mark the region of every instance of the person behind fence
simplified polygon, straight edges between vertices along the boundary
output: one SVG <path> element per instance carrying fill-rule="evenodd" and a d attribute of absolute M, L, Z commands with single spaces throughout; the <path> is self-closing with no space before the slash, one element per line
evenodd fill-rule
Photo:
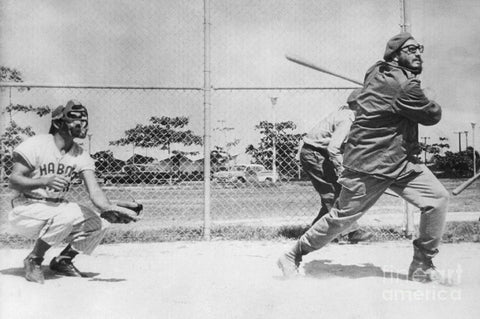
<path fill-rule="evenodd" d="M 342 153 L 344 144 L 355 116 L 354 107 L 354 101 L 356 97 L 360 92 L 360 89 L 356 89 L 347 97 L 347 103 L 324 117 L 304 136 L 300 150 L 299 155 L 300 162 L 303 170 L 308 176 L 321 199 L 321 207 L 319 212 L 313 221 L 312 225 L 316 223 L 320 218 L 329 212 L 340 192 L 341 186 L 337 181 L 339 176 L 343 169 L 342 163 L 343 161 Z M 362 230 L 355 221 L 347 232 L 348 241 L 354 243 L 367 240 L 374 234 Z"/>
<path fill-rule="evenodd" d="M 420 209 L 419 236 L 413 241 L 413 257 L 408 270 L 408 279 L 423 282 L 436 281 L 440 279 L 439 272 L 435 270 L 432 260 L 437 253 L 444 229 L 449 195 L 446 189 L 425 165 L 419 162 L 418 124 L 433 125 L 439 122 L 441 117 L 441 107 L 434 101 L 427 98 L 422 90 L 420 81 L 417 77 L 422 71 L 422 54 L 424 49 L 410 33 L 405 32 L 394 36 L 387 43 L 383 60 L 376 63 L 367 71 L 362 90 L 356 100 L 356 117 L 350 131 L 344 150 L 344 169 L 338 181 L 342 186 L 341 192 L 331 211 L 322 217 L 297 241 L 293 247 L 280 256 L 277 262 L 285 277 L 296 275 L 303 256 L 321 248 L 359 219 L 379 198 L 387 188 Z"/>
<path fill-rule="evenodd" d="M 73 140 L 76 138 L 85 139 L 88 128 L 88 116 L 87 109 L 79 101 L 71 100 L 64 106 L 57 107 L 52 113 L 52 120 L 49 134 L 36 135 L 27 139 L 17 146 L 13 154 L 14 163 L 12 172 L 9 178 L 10 185 L 15 194 L 12 203 L 13 208 L 8 216 L 12 231 L 35 240 L 33 249 L 24 260 L 25 277 L 28 281 L 44 283 L 44 276 L 41 266 L 46 251 L 51 247 L 66 241 L 67 245 L 60 254 L 52 259 L 49 268 L 59 275 L 82 277 L 85 276 L 72 263 L 73 258 L 80 252 L 90 255 L 103 238 L 109 223 L 88 207 L 67 201 L 64 197 L 68 191 L 72 178 L 78 174 L 83 180 L 93 204 L 101 211 L 109 210 L 112 205 L 97 183 L 94 172 L 95 168 L 94 161 L 84 149 Z"/>

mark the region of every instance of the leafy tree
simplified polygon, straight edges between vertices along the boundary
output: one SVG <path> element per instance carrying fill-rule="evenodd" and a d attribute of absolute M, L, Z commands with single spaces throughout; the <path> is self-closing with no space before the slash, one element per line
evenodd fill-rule
<path fill-rule="evenodd" d="M 123 166 L 125 165 L 125 161 L 124 161 L 117 159 L 113 156 L 113 152 L 109 150 L 105 151 L 100 151 L 92 155 L 92 157 L 95 161 L 95 164 L 97 171 L 102 172 L 116 172 L 120 171 Z"/>
<path fill-rule="evenodd" d="M 227 133 L 232 131 L 236 128 L 224 126 L 225 122 L 226 121 L 222 120 L 217 121 L 222 124 L 220 127 L 213 128 L 213 131 L 217 131 L 223 134 L 224 140 L 223 145 L 215 145 L 211 151 L 211 164 L 212 172 L 219 171 L 222 167 L 226 167 L 230 161 L 233 157 L 230 152 L 231 148 L 236 146 L 240 143 L 240 139 L 236 138 L 230 141 L 227 137 Z"/>
<path fill-rule="evenodd" d="M 473 158 L 472 154 L 467 151 L 463 151 L 454 153 L 449 151 L 447 151 L 444 156 L 438 155 L 434 155 L 434 165 L 431 169 L 442 172 L 441 177 L 449 177 L 453 178 L 458 177 L 468 177 L 473 175 Z"/>
<path fill-rule="evenodd" d="M 126 136 L 114 141 L 110 141 L 109 145 L 121 145 L 119 146 L 131 145 L 144 148 L 161 147 L 161 149 L 168 150 L 168 154 L 171 154 L 171 145 L 177 143 L 187 146 L 194 145 L 202 145 L 203 141 L 202 137 L 194 134 L 191 130 L 179 130 L 188 125 L 189 121 L 188 117 L 151 117 L 149 120 L 149 124 L 138 124 L 134 127 L 125 131 L 125 135 Z"/>
<path fill-rule="evenodd" d="M 23 82 L 23 77 L 20 71 L 8 67 L 2 66 L 0 66 L 0 82 Z"/>
<path fill-rule="evenodd" d="M 298 171 L 298 164 L 295 159 L 296 154 L 298 150 L 299 141 L 301 140 L 303 134 L 294 134 L 292 131 L 296 129 L 296 124 L 291 121 L 276 123 L 274 124 L 267 121 L 262 121 L 254 127 L 262 136 L 257 147 L 250 144 L 246 149 L 246 153 L 251 155 L 254 159 L 254 164 L 262 164 L 268 169 L 273 169 L 274 148 L 276 155 L 276 166 L 280 175 L 290 178 L 297 175 Z"/>
<path fill-rule="evenodd" d="M 2 112 L 0 119 L 4 121 L 3 115 L 8 112 L 8 124 L 5 128 L 5 132 L 1 132 L 0 139 L 0 159 L 1 163 L 0 178 L 4 178 L 3 174 L 10 174 L 11 164 L 11 156 L 14 148 L 26 137 L 36 135 L 31 126 L 22 127 L 14 121 L 14 114 L 19 112 L 26 113 L 32 112 L 41 117 L 46 115 L 52 112 L 48 106 L 33 107 L 32 105 L 27 106 L 19 104 L 13 104 L 10 102 L 8 106 Z M 0 66 L 0 82 L 23 82 L 22 74 L 18 70 L 10 68 L 4 66 Z M 20 91 L 26 88 L 19 88 Z"/>
<path fill-rule="evenodd" d="M 446 142 L 448 142 L 448 138 L 444 137 L 439 137 L 440 143 L 435 143 L 431 145 L 430 152 L 431 153 L 435 155 L 437 154 L 441 154 L 450 148 L 450 145 Z"/>

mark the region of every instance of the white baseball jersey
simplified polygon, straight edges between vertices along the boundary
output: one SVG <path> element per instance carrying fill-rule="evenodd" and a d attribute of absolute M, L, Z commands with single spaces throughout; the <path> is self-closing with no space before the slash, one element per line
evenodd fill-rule
<path fill-rule="evenodd" d="M 69 178 L 85 170 L 95 170 L 94 160 L 90 156 L 81 146 L 74 142 L 73 146 L 68 153 L 63 153 L 59 150 L 54 141 L 54 136 L 50 134 L 43 134 L 31 137 L 20 144 L 14 151 L 25 159 L 28 164 L 33 170 L 29 177 L 34 178 L 38 178 L 55 174 L 64 176 Z M 32 190 L 26 193 L 36 197 L 43 197 L 56 198 L 63 197 L 68 190 L 68 188 L 58 191 L 46 187 Z"/>

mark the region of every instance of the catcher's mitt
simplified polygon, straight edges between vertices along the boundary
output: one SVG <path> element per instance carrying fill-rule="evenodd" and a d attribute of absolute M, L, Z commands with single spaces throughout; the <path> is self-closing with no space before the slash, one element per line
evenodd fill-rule
<path fill-rule="evenodd" d="M 139 218 L 140 213 L 143 209 L 143 205 L 135 202 L 128 202 L 118 202 L 114 205 L 112 205 L 102 212 L 100 216 L 106 220 L 111 223 L 121 223 L 126 224 L 132 222 L 136 222 Z"/>

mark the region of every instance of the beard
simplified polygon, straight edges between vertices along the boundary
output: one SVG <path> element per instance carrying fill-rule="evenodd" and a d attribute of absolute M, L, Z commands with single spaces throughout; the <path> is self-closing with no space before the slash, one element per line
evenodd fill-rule
<path fill-rule="evenodd" d="M 399 58 L 398 63 L 398 65 L 402 67 L 407 69 L 416 75 L 421 74 L 421 73 L 423 69 L 423 62 L 421 58 L 422 57 L 418 57 L 411 60 L 404 58 Z"/>

